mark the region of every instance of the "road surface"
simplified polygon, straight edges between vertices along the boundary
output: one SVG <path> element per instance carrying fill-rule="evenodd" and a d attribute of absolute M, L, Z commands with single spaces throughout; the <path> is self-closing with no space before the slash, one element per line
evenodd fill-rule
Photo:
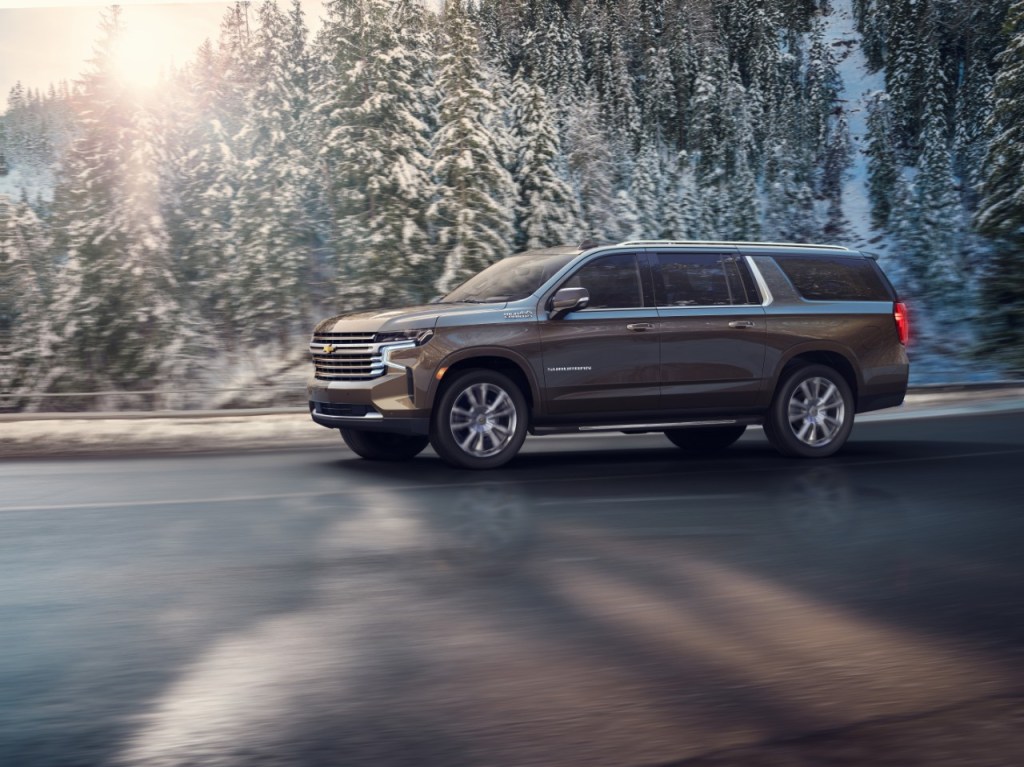
<path fill-rule="evenodd" d="M 502 471 L 469 474 L 448 468 L 429 452 L 407 465 L 370 464 L 338 449 L 163 457 L 7 461 L 0 468 L 0 765 L 589 765 L 1020 764 L 1024 737 L 1024 412 L 859 424 L 845 452 L 829 460 L 802 463 L 778 457 L 756 429 L 718 459 L 685 459 L 661 436 L 529 439 L 524 453 Z"/>

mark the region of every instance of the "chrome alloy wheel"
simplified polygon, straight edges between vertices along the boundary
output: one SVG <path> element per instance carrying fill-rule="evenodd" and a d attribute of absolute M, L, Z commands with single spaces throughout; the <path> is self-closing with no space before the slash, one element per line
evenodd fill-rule
<path fill-rule="evenodd" d="M 845 421 L 845 404 L 842 394 L 836 384 L 826 378 L 820 377 L 812 377 L 802 382 L 794 389 L 788 404 L 788 419 L 790 427 L 798 440 L 811 447 L 824 447 L 833 441 L 842 428 Z"/>
<path fill-rule="evenodd" d="M 486 458 L 500 453 L 512 440 L 516 433 L 517 415 L 515 404 L 505 390 L 493 383 L 474 383 L 459 393 L 451 408 L 449 422 L 452 435 L 463 452 L 478 458 Z"/>

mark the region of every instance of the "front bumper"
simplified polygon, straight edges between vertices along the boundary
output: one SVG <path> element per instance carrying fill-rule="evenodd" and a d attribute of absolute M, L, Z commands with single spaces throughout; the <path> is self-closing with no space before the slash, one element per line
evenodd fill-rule
<path fill-rule="evenodd" d="M 409 374 L 403 370 L 367 381 L 337 382 L 309 378 L 307 389 L 311 417 L 314 422 L 325 427 L 389 433 L 426 435 L 429 431 L 430 411 L 417 408 L 411 396 Z"/>
<path fill-rule="evenodd" d="M 309 405 L 312 420 L 318 424 L 330 428 L 346 429 L 408 435 L 429 435 L 429 417 L 421 416 L 385 417 L 378 411 L 369 406 L 364 413 L 340 415 L 335 413 L 344 412 L 344 408 L 335 408 L 325 403 L 310 401 Z M 357 412 L 363 408 L 352 408 Z"/>

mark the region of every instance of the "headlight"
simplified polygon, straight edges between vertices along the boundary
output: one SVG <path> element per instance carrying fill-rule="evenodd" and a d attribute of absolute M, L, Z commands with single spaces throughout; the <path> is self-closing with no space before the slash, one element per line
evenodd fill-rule
<path fill-rule="evenodd" d="M 375 334 L 374 339 L 375 343 L 379 344 L 390 343 L 401 343 L 412 342 L 417 346 L 427 343 L 433 335 L 433 329 L 420 329 L 416 330 L 394 331 L 379 332 Z"/>

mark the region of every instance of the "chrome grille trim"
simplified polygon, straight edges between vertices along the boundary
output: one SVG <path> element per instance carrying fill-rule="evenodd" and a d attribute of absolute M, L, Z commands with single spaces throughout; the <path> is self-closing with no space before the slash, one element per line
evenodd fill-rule
<path fill-rule="evenodd" d="M 327 332 L 314 334 L 309 348 L 314 366 L 314 377 L 319 380 L 330 381 L 361 381 L 370 380 L 383 376 L 386 370 L 381 347 L 373 341 L 375 334 L 371 332 Z M 328 345 L 334 345 L 334 350 L 327 354 L 323 349 Z"/>

